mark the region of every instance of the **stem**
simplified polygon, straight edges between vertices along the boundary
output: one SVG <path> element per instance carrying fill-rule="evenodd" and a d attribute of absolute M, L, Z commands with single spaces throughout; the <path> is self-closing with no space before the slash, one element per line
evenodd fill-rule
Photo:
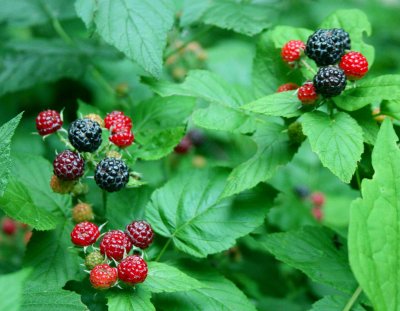
<path fill-rule="evenodd" d="M 359 286 L 355 291 L 348 301 L 346 305 L 343 309 L 342 311 L 351 311 L 351 309 L 355 303 L 362 292 L 362 288 Z"/>
<path fill-rule="evenodd" d="M 357 168 L 355 174 L 356 174 L 356 178 L 358 187 L 361 192 L 361 180 L 358 167 Z"/>
<path fill-rule="evenodd" d="M 164 254 L 172 240 L 170 237 L 167 242 L 166 242 L 164 246 L 155 260 L 155 261 L 159 261 L 161 258 L 163 254 Z"/>
<path fill-rule="evenodd" d="M 300 60 L 300 61 L 302 65 L 304 65 L 305 68 L 314 75 L 316 75 L 316 73 L 314 69 L 303 59 Z"/>

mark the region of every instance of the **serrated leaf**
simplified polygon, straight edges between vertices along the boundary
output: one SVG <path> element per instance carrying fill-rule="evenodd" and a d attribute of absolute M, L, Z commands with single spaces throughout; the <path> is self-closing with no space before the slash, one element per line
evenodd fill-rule
<path fill-rule="evenodd" d="M 145 290 L 141 286 L 137 286 L 134 291 L 126 291 L 110 292 L 107 294 L 108 302 L 108 311 L 118 311 L 122 310 L 127 311 L 155 311 L 155 308 L 151 302 L 151 293 Z"/>
<path fill-rule="evenodd" d="M 349 232 L 349 256 L 352 269 L 360 285 L 369 298 L 376 311 L 393 310 L 400 310 L 400 278 L 397 272 L 400 268 L 399 245 L 400 233 L 399 217 L 400 211 L 400 203 L 398 190 L 400 186 L 400 151 L 397 144 L 398 138 L 389 120 L 385 120 L 381 127 L 372 155 L 372 164 L 375 171 L 372 180 L 362 180 L 362 199 L 358 199 L 351 205 Z"/>
<path fill-rule="evenodd" d="M 288 137 L 284 130 L 284 126 L 270 122 L 268 123 L 263 123 L 251 138 L 254 140 L 257 145 L 257 150 L 253 157 L 236 167 L 231 173 L 228 178 L 227 183 L 221 196 L 223 197 L 227 197 L 253 187 L 257 185 L 257 184 L 270 178 L 278 167 L 289 162 L 292 157 L 294 152 L 290 146 Z"/>
<path fill-rule="evenodd" d="M 276 258 L 302 271 L 315 281 L 321 283 L 327 284 L 345 292 L 352 293 L 358 285 L 351 272 L 347 257 L 347 253 L 344 248 L 337 249 L 333 241 L 334 232 L 321 227 L 316 227 L 306 226 L 299 230 L 282 233 L 271 234 L 266 237 L 263 244 Z"/>
<path fill-rule="evenodd" d="M 246 193 L 238 197 L 236 203 L 229 199 L 219 200 L 227 175 L 225 171 L 220 170 L 204 171 L 191 171 L 181 174 L 167 182 L 164 186 L 154 192 L 150 203 L 146 209 L 146 217 L 157 233 L 171 239 L 176 247 L 180 250 L 196 257 L 204 257 L 210 254 L 216 253 L 228 248 L 234 244 L 236 239 L 252 231 L 264 221 L 267 206 L 256 201 L 259 193 Z"/>
<path fill-rule="evenodd" d="M 23 297 L 23 301 L 22 305 L 21 310 L 28 311 L 41 311 L 45 310 L 52 311 L 83 311 L 88 310 L 86 306 L 81 302 L 80 296 L 76 293 L 70 291 L 64 290 L 57 286 L 52 287 L 42 286 L 37 284 L 33 286 L 29 283 L 24 290 Z"/>
<path fill-rule="evenodd" d="M 373 78 L 358 81 L 356 87 L 346 90 L 341 96 L 335 97 L 334 101 L 336 105 L 345 110 L 350 111 L 358 110 L 367 105 L 385 100 L 400 100 L 400 89 L 398 86 L 400 83 L 400 75 L 384 75 Z"/>
<path fill-rule="evenodd" d="M 273 93 L 275 94 L 268 95 L 250 103 L 246 104 L 241 107 L 244 110 L 262 114 L 264 115 L 271 116 L 293 117 L 298 116 L 302 113 L 300 110 L 302 106 L 301 103 L 297 97 L 295 91 L 286 91 L 288 92 Z"/>
<path fill-rule="evenodd" d="M 1 139 L 0 144 L 0 196 L 3 195 L 7 185 L 9 177 L 12 161 L 10 155 L 11 149 L 10 144 L 11 146 L 11 140 L 18 125 L 22 117 L 22 113 L 21 113 L 0 127 L 0 135 Z"/>
<path fill-rule="evenodd" d="M 23 295 L 23 288 L 25 280 L 30 273 L 30 269 L 24 269 L 17 272 L 4 275 L 0 275 L 0 288 L 2 289 L 0 292 L 0 309 L 10 311 L 17 311 L 21 310 L 21 306 Z"/>
<path fill-rule="evenodd" d="M 303 131 L 307 136 L 310 142 L 312 150 L 318 155 L 323 165 L 329 169 L 344 182 L 350 182 L 352 176 L 357 167 L 357 163 L 360 159 L 363 151 L 363 134 L 362 130 L 355 120 L 349 114 L 342 112 L 338 112 L 331 118 L 325 113 L 317 111 L 309 113 L 303 114 Z"/>
<path fill-rule="evenodd" d="M 364 142 L 365 142 L 371 145 L 374 145 L 379 131 L 379 127 L 377 122 L 376 121 L 372 116 L 370 105 L 359 110 L 353 112 L 351 115 L 357 122 L 359 124 L 363 131 Z"/>
<path fill-rule="evenodd" d="M 165 292 L 174 292 L 187 291 L 199 288 L 203 286 L 200 282 L 193 278 L 182 272 L 178 269 L 174 267 L 164 263 L 156 262 L 148 262 L 148 268 L 149 272 L 145 281 L 141 286 L 150 292 L 158 293 Z"/>
<path fill-rule="evenodd" d="M 380 106 L 380 112 L 385 115 L 387 115 L 399 120 L 400 118 L 400 98 L 399 100 L 395 100 L 383 101 Z"/>
<path fill-rule="evenodd" d="M 352 9 L 348 10 L 339 10 L 327 17 L 321 25 L 320 28 L 324 28 L 328 29 L 333 28 L 342 28 L 349 33 L 351 40 L 351 50 L 361 52 L 367 59 L 371 67 L 374 60 L 374 50 L 373 46 L 366 44 L 363 40 L 364 33 L 371 36 L 371 25 L 366 14 L 361 11 L 357 9 Z"/>
<path fill-rule="evenodd" d="M 94 23 L 99 34 L 105 41 L 114 46 L 125 54 L 129 58 L 135 61 L 154 77 L 160 77 L 162 70 L 162 61 L 163 51 L 166 44 L 167 34 L 173 25 L 174 17 L 174 6 L 172 2 L 167 0 L 159 0 L 156 4 L 151 0 L 78 0 L 76 6 L 77 13 L 84 21 L 87 26 Z"/>
<path fill-rule="evenodd" d="M 4 195 L 0 199 L 0 205 L 2 210 L 9 216 L 14 219 L 27 224 L 38 230 L 50 230 L 55 228 L 60 221 L 60 218 L 58 218 L 48 211 L 47 211 L 40 206 L 36 206 L 28 190 L 23 183 L 13 179 L 9 184 Z"/>
<path fill-rule="evenodd" d="M 308 29 L 286 26 L 276 26 L 271 32 L 271 38 L 274 43 L 275 47 L 281 49 L 288 41 L 293 40 L 302 40 L 305 44 L 308 38 L 308 37 L 314 32 Z"/>
<path fill-rule="evenodd" d="M 67 281 L 75 278 L 80 269 L 79 262 L 79 258 L 72 246 L 74 246 L 70 240 L 70 233 L 73 229 L 73 225 L 70 220 L 66 220 L 54 230 L 46 232 L 34 232 L 33 236 L 28 246 L 26 255 L 24 259 L 24 266 L 34 268 L 28 280 L 30 284 L 44 285 L 50 288 L 59 287 L 63 287 Z"/>
<path fill-rule="evenodd" d="M 343 310 L 345 307 L 350 297 L 338 296 L 325 296 L 325 297 L 315 303 L 310 311 L 332 311 Z M 365 309 L 358 304 L 354 304 L 350 311 L 365 311 Z"/>

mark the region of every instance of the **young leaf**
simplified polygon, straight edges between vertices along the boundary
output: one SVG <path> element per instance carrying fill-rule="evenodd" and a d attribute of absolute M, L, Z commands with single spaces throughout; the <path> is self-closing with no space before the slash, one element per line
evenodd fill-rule
<path fill-rule="evenodd" d="M 256 132 L 251 137 L 257 145 L 257 153 L 247 161 L 241 164 L 234 169 L 229 176 L 227 183 L 222 194 L 222 197 L 227 197 L 253 187 L 259 183 L 266 180 L 272 176 L 275 171 L 279 166 L 289 162 L 293 155 L 293 151 L 291 150 L 287 134 L 283 132 L 284 128 L 282 125 L 270 122 L 262 124 Z"/>
<path fill-rule="evenodd" d="M 162 61 L 163 51 L 166 44 L 167 34 L 173 24 L 174 16 L 174 7 L 171 1 L 161 0 L 156 4 L 151 0 L 102 0 L 98 1 L 94 0 L 78 0 L 76 6 L 77 13 L 84 21 L 86 25 L 95 24 L 97 31 L 104 40 L 121 51 L 129 58 L 135 61 L 154 77 L 160 77 L 162 70 Z"/>
<path fill-rule="evenodd" d="M 0 196 L 3 195 L 7 185 L 12 161 L 10 157 L 11 147 L 11 140 L 18 125 L 22 117 L 22 113 L 21 113 L 15 117 L 5 124 L 0 127 L 0 135 L 1 139 L 0 144 Z"/>
<path fill-rule="evenodd" d="M 344 182 L 349 183 L 363 152 L 363 134 L 362 130 L 355 120 L 349 114 L 342 112 L 338 112 L 331 118 L 325 113 L 318 111 L 304 114 L 302 123 L 304 132 L 307 136 L 310 142 L 312 150 L 318 155 L 323 165 L 329 169 Z"/>
<path fill-rule="evenodd" d="M 24 269 L 17 272 L 12 273 L 0 276 L 0 288 L 2 289 L 0 292 L 0 310 L 15 311 L 21 310 L 21 306 L 23 294 L 23 288 L 25 280 L 29 274 L 31 270 L 29 269 Z"/>
<path fill-rule="evenodd" d="M 233 204 L 230 199 L 219 200 L 227 175 L 225 171 L 217 170 L 210 171 L 189 171 L 170 180 L 162 187 L 153 193 L 151 202 L 146 209 L 146 217 L 158 234 L 170 238 L 178 249 L 196 257 L 205 257 L 209 254 L 217 253 L 228 248 L 234 244 L 236 239 L 247 234 L 263 223 L 267 206 L 257 201 L 260 193 L 246 193 L 241 196 Z"/>
<path fill-rule="evenodd" d="M 400 75 L 383 75 L 370 79 L 362 80 L 357 83 L 356 87 L 347 89 L 341 96 L 335 97 L 334 101 L 336 105 L 345 110 L 350 111 L 357 110 L 372 103 L 379 102 L 383 100 L 400 100 L 400 88 L 398 87 L 400 83 Z"/>
<path fill-rule="evenodd" d="M 155 311 L 155 307 L 153 305 L 150 300 L 151 298 L 151 293 L 147 291 L 141 286 L 137 286 L 134 291 L 130 291 L 126 290 L 127 291 L 110 292 L 107 294 L 108 302 L 108 311 L 118 311 L 122 310 L 127 311 Z"/>
<path fill-rule="evenodd" d="M 389 310 L 398 310 L 400 299 L 400 277 L 397 272 L 400 268 L 399 246 L 400 232 L 399 218 L 400 210 L 400 197 L 398 191 L 400 184 L 400 151 L 397 145 L 398 138 L 389 120 L 385 120 L 381 127 L 372 155 L 372 162 L 375 172 L 372 180 L 362 180 L 362 199 L 355 200 L 351 206 L 349 232 L 349 256 L 352 269 L 360 285 L 371 301 L 376 311 Z"/>
<path fill-rule="evenodd" d="M 333 239 L 334 234 L 332 231 L 319 227 L 306 226 L 299 230 L 283 233 L 270 234 L 265 239 L 263 243 L 266 249 L 274 255 L 278 259 L 302 271 L 315 281 L 330 285 L 340 290 L 351 294 L 357 286 L 357 283 L 353 276 L 348 263 L 347 254 L 344 248 L 338 249 L 334 246 Z"/>
<path fill-rule="evenodd" d="M 165 292 L 174 292 L 187 291 L 203 287 L 202 283 L 182 272 L 178 269 L 172 266 L 168 265 L 164 263 L 154 262 L 148 262 L 148 268 L 149 272 L 147 277 L 145 281 L 141 286 L 150 292 L 158 293 Z"/>
<path fill-rule="evenodd" d="M 347 303 L 350 298 L 351 297 L 339 296 L 325 296 L 325 297 L 315 303 L 310 311 L 332 311 L 343 310 Z M 355 304 L 351 310 L 352 311 L 365 311 L 365 309 L 358 304 Z"/>

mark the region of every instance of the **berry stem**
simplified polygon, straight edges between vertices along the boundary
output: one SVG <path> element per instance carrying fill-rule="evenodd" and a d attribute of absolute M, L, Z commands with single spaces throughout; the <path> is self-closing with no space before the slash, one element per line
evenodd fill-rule
<path fill-rule="evenodd" d="M 300 61 L 302 65 L 304 65 L 305 68 L 314 75 L 316 75 L 316 73 L 314 69 L 303 59 L 300 60 Z"/>
<path fill-rule="evenodd" d="M 73 150 L 75 149 L 65 137 L 63 137 L 60 131 L 58 131 L 56 132 L 58 137 L 62 143 L 63 143 L 69 148 Z"/>
<path fill-rule="evenodd" d="M 348 301 L 346 305 L 343 309 L 342 311 L 351 311 L 351 309 L 355 303 L 362 292 L 362 288 L 359 286 L 355 291 Z"/>
<path fill-rule="evenodd" d="M 163 247 L 159 254 L 155 260 L 155 261 L 159 261 L 167 249 L 172 240 L 170 237 Z"/>

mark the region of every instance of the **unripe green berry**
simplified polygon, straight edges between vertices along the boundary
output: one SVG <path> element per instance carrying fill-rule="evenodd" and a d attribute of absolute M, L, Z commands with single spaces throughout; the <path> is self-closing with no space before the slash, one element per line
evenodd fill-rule
<path fill-rule="evenodd" d="M 307 137 L 303 134 L 302 127 L 301 123 L 297 122 L 293 122 L 293 123 L 289 125 L 288 130 L 288 134 L 290 142 L 295 145 L 300 145 L 306 138 Z"/>
<path fill-rule="evenodd" d="M 94 251 L 86 256 L 85 261 L 85 266 L 90 270 L 91 270 L 96 266 L 104 263 L 105 261 L 105 257 L 98 251 Z"/>

